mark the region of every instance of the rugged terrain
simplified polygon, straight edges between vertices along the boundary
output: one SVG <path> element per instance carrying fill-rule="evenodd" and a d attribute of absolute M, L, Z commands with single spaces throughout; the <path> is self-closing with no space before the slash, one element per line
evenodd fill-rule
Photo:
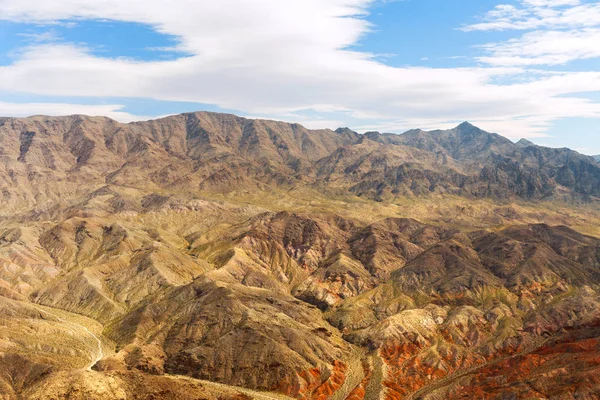
<path fill-rule="evenodd" d="M 449 131 L 410 131 L 400 135 L 371 132 L 361 135 L 348 129 L 310 131 L 297 124 L 247 119 L 225 114 L 193 113 L 124 125 L 109 119 L 79 116 L 0 119 L 0 325 L 0 399 L 190 399 L 279 399 L 598 398 L 600 390 L 600 163 L 571 150 L 543 148 L 525 140 L 516 143 L 465 123 Z"/>

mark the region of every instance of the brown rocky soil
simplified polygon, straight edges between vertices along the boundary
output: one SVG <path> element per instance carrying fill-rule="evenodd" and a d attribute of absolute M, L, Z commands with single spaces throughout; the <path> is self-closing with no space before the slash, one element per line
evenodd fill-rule
<path fill-rule="evenodd" d="M 307 399 L 598 398 L 600 394 L 600 211 L 600 168 L 594 160 L 571 151 L 519 145 L 466 124 L 449 131 L 359 135 L 347 129 L 310 131 L 296 124 L 246 119 L 224 114 L 192 113 L 147 122 L 120 124 L 109 119 L 78 116 L 55 118 L 0 119 L 0 376 L 0 399 Z"/>

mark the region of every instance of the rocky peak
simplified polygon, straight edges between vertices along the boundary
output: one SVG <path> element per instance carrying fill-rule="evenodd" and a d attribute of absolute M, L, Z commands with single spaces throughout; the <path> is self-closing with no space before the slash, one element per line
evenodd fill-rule
<path fill-rule="evenodd" d="M 355 135 L 356 133 L 356 132 L 352 130 L 347 127 L 340 127 L 335 130 L 336 133 L 341 134 L 348 134 Z"/>
<path fill-rule="evenodd" d="M 468 122 L 463 122 L 455 128 L 450 131 L 456 132 L 456 136 L 461 139 L 464 140 L 468 139 L 473 140 L 481 139 L 482 138 L 486 140 L 502 143 L 511 142 L 506 138 L 497 134 L 488 132 L 480 128 L 475 126 Z"/>
<path fill-rule="evenodd" d="M 482 131 L 481 129 L 475 126 L 467 121 L 465 121 L 457 126 L 455 129 L 458 131 L 472 131 L 476 130 L 478 131 Z"/>
<path fill-rule="evenodd" d="M 518 146 L 522 148 L 530 147 L 532 146 L 536 146 L 535 143 L 532 142 L 526 139 L 522 138 L 515 144 Z"/>
<path fill-rule="evenodd" d="M 382 134 L 380 132 L 374 131 L 369 131 L 364 134 L 364 138 L 365 137 L 373 141 L 381 141 L 382 138 Z"/>

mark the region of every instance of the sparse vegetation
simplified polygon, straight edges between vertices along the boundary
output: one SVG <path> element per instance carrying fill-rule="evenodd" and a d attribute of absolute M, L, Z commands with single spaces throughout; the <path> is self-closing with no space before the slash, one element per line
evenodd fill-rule
<path fill-rule="evenodd" d="M 195 113 L 126 126 L 107 119 L 80 117 L 16 119 L 0 127 L 0 139 L 5 158 L 0 182 L 5 203 L 0 227 L 0 398 L 75 398 L 334 399 L 494 397 L 508 392 L 519 398 L 535 395 L 551 398 L 576 394 L 590 400 L 599 389 L 600 300 L 599 296 L 600 220 L 595 189 L 600 176 L 596 162 L 568 185 L 551 172 L 573 160 L 592 163 L 567 150 L 546 154 L 547 164 L 541 165 L 521 148 L 468 125 L 437 133 L 413 133 L 405 137 L 307 130 L 299 126 L 206 113 Z M 18 134 L 25 129 L 29 132 L 45 130 L 21 148 Z M 467 150 L 451 145 L 459 137 Z M 498 155 L 513 161 L 498 164 Z"/>

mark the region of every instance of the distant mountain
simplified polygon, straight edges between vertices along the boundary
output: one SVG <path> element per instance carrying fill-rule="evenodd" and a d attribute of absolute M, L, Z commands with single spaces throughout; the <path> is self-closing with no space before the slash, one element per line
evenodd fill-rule
<path fill-rule="evenodd" d="M 359 134 L 349 129 L 309 130 L 297 124 L 241 118 L 233 115 L 198 112 L 124 125 L 108 118 L 79 116 L 0 118 L 0 399 L 115 399 L 397 399 L 532 398 L 597 399 L 600 392 L 600 278 L 600 163 L 569 149 L 550 149 L 522 140 L 517 143 L 466 123 L 449 130 Z"/>
<path fill-rule="evenodd" d="M 486 132 L 468 123 L 464 123 L 451 130 L 426 132 L 421 130 L 412 130 L 400 135 L 369 132 L 358 143 L 347 146 L 319 162 L 321 175 L 327 174 L 326 181 L 345 182 L 350 192 L 377 199 L 408 195 L 422 195 L 430 193 L 447 193 L 469 196 L 507 199 L 513 197 L 529 199 L 568 198 L 578 198 L 589 199 L 600 195 L 600 170 L 588 157 L 567 149 L 553 149 L 537 146 L 518 145 L 499 135 Z M 338 175 L 334 177 L 329 176 L 333 160 L 344 168 L 337 168 Z M 380 145 L 369 144 L 374 141 Z"/>
<path fill-rule="evenodd" d="M 520 139 L 516 144 L 518 146 L 524 148 L 532 146 L 536 146 L 534 143 L 528 140 L 523 138 L 524 139 Z"/>
<path fill-rule="evenodd" d="M 595 160 L 600 162 L 600 155 L 595 155 L 597 156 L 593 156 L 593 157 Z"/>
<path fill-rule="evenodd" d="M 122 184 L 160 189 L 189 188 L 221 192 L 267 185 L 286 187 L 304 186 L 322 191 L 356 195 L 379 200 L 397 197 L 433 194 L 451 194 L 470 197 L 501 199 L 519 198 L 535 200 L 556 198 L 589 200 L 600 197 L 600 166 L 587 157 L 567 149 L 552 149 L 533 145 L 515 144 L 502 136 L 486 132 L 468 123 L 443 131 L 412 130 L 400 135 L 372 132 L 362 135 L 347 129 L 311 131 L 297 124 L 240 118 L 233 115 L 200 112 L 179 115 L 151 121 L 122 124 L 107 118 L 82 116 L 13 118 L 0 118 L 0 155 L 4 161 L 0 171 L 0 196 L 7 208 L 28 206 L 92 192 L 106 184 Z"/>

